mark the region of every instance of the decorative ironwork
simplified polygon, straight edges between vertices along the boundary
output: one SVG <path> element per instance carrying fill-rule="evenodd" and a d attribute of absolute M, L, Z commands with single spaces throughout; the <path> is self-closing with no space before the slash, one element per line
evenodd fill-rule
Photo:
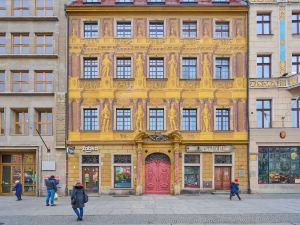
<path fill-rule="evenodd" d="M 169 163 L 170 163 L 170 159 L 167 155 L 160 153 L 152 153 L 154 154 L 149 154 L 151 155 L 147 156 L 145 162 L 148 163 L 152 162 L 153 161 L 160 160 L 158 161 L 163 161 Z"/>
<path fill-rule="evenodd" d="M 166 135 L 149 135 L 149 138 L 153 141 L 165 141 L 169 140 L 169 137 Z"/>
<path fill-rule="evenodd" d="M 99 155 L 82 155 L 82 164 L 99 164 Z"/>
<path fill-rule="evenodd" d="M 131 155 L 114 155 L 114 163 L 129 164 L 131 163 Z"/>

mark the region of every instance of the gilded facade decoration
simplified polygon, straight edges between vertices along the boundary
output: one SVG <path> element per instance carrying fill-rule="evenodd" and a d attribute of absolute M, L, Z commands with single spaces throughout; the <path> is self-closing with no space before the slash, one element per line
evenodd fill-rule
<path fill-rule="evenodd" d="M 211 128 L 210 125 L 211 115 L 208 105 L 207 101 L 204 106 L 204 108 L 202 114 L 203 127 L 202 131 L 205 132 L 210 132 Z"/>
<path fill-rule="evenodd" d="M 177 118 L 177 113 L 173 102 L 172 101 L 171 105 L 168 116 L 169 116 L 170 128 L 170 130 L 175 131 L 173 130 L 177 130 L 176 120 Z"/>
<path fill-rule="evenodd" d="M 108 132 L 109 130 L 110 124 L 109 126 L 110 122 L 110 113 L 111 115 L 109 108 L 108 109 L 108 104 L 105 104 L 105 105 L 101 113 L 102 123 L 102 131 L 104 132 Z"/>

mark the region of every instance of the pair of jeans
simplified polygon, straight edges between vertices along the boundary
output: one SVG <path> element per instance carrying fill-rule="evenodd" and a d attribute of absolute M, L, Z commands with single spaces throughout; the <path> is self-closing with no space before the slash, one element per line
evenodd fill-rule
<path fill-rule="evenodd" d="M 230 201 L 235 194 L 237 196 L 240 201 L 241 199 L 238 192 L 230 192 Z"/>
<path fill-rule="evenodd" d="M 16 194 L 18 200 L 21 200 L 21 194 Z"/>
<path fill-rule="evenodd" d="M 53 204 L 54 206 L 54 200 L 55 190 L 54 189 L 51 189 L 47 190 L 47 192 L 46 205 L 49 205 L 49 199 L 52 206 Z"/>
<path fill-rule="evenodd" d="M 77 216 L 77 217 L 82 219 L 83 217 L 83 208 L 73 208 L 74 211 Z"/>

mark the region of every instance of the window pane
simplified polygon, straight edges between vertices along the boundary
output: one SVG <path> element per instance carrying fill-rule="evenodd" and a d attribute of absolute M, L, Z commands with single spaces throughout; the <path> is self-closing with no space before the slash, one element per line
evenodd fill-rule
<path fill-rule="evenodd" d="M 232 155 L 215 155 L 215 164 L 231 164 L 232 162 Z"/>
<path fill-rule="evenodd" d="M 131 166 L 114 166 L 114 188 L 131 188 Z"/>
<path fill-rule="evenodd" d="M 96 109 L 84 109 L 83 111 L 84 115 L 84 119 L 83 128 L 85 130 L 98 130 L 98 110 Z"/>
<path fill-rule="evenodd" d="M 130 164 L 131 162 L 131 155 L 114 155 L 114 163 L 123 164 Z"/>
<path fill-rule="evenodd" d="M 160 22 L 160 21 L 158 22 L 150 22 L 149 25 L 149 34 L 150 38 L 163 38 L 164 36 L 164 22 Z"/>
<path fill-rule="evenodd" d="M 200 167 L 198 166 L 185 166 L 184 169 L 184 187 L 187 188 L 200 188 Z"/>
<path fill-rule="evenodd" d="M 184 163 L 196 164 L 200 164 L 200 155 L 186 154 L 184 156 Z"/>
<path fill-rule="evenodd" d="M 98 37 L 98 23 L 96 22 L 85 22 L 84 25 L 84 37 L 87 38 L 93 38 Z"/>
<path fill-rule="evenodd" d="M 127 21 L 125 22 L 117 22 L 117 37 L 124 38 L 130 38 L 131 36 L 131 22 Z"/>

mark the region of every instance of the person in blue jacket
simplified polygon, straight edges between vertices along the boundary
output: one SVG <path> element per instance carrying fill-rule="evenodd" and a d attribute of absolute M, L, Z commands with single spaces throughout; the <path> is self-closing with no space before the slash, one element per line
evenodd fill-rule
<path fill-rule="evenodd" d="M 238 179 L 236 178 L 235 177 L 234 182 L 231 182 L 230 189 L 230 200 L 232 200 L 232 197 L 236 195 L 240 201 L 241 199 L 239 195 L 239 188 Z"/>
<path fill-rule="evenodd" d="M 21 197 L 22 193 L 22 185 L 18 179 L 17 181 L 16 179 L 14 188 L 15 190 L 15 194 L 17 197 L 17 201 L 23 200 L 22 199 Z"/>

